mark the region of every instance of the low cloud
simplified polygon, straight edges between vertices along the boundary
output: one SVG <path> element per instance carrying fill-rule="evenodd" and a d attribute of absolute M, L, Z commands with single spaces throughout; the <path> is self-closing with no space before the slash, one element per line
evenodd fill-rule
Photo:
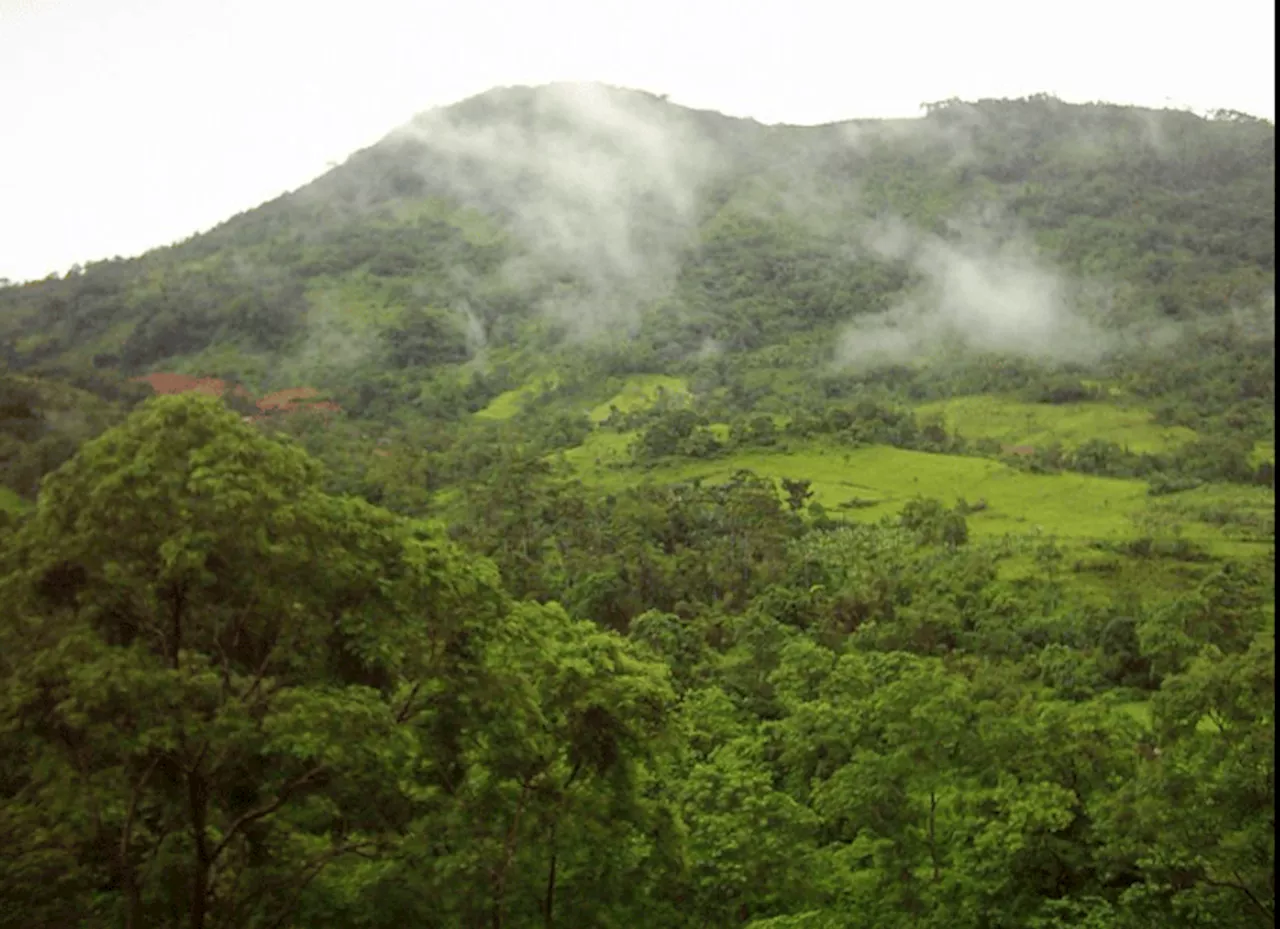
<path fill-rule="evenodd" d="M 1097 359 L 1105 349 L 1109 338 L 1087 311 L 1083 291 L 1032 248 L 1025 237 L 996 231 L 989 221 L 953 223 L 946 237 L 920 231 L 899 220 L 887 220 L 865 227 L 859 234 L 861 248 L 880 259 L 906 263 L 918 282 L 904 299 L 887 312 L 853 320 L 841 336 L 836 357 L 842 366 L 863 367 L 910 362 L 945 348 L 959 346 L 1019 355 L 1045 360 L 1084 362 Z"/>
<path fill-rule="evenodd" d="M 693 123 L 692 112 L 668 105 L 651 95 L 593 84 L 562 84 L 536 88 L 507 89 L 420 116 L 391 137 L 422 144 L 419 170 L 426 184 L 467 202 L 500 209 L 527 253 L 508 273 L 516 279 L 565 275 L 578 283 L 543 298 L 540 309 L 575 335 L 589 336 L 634 325 L 640 305 L 668 293 L 682 252 L 696 228 L 701 186 L 717 167 L 716 147 Z"/>

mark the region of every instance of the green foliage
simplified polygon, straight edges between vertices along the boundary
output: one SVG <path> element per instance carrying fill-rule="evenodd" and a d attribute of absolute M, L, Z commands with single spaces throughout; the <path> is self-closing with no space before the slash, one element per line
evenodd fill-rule
<path fill-rule="evenodd" d="M 721 447 L 721 443 L 708 428 L 705 420 L 691 410 L 679 409 L 660 414 L 641 432 L 637 442 L 635 454 L 638 460 L 653 460 L 677 455 L 692 458 L 702 458 L 713 457 Z"/>
<path fill-rule="evenodd" d="M 618 217 L 627 241 L 573 243 L 548 179 L 513 159 L 477 159 L 415 131 L 395 134 L 309 186 L 172 248 L 0 292 L 0 516 L 0 927 L 617 927 L 829 929 L 1272 926 L 1274 920 L 1274 337 L 1266 313 L 1274 286 L 1274 126 L 1231 114 L 1201 117 L 1033 99 L 929 104 L 921 121 L 771 128 L 608 90 L 622 113 L 694 144 L 698 177 L 672 206 L 639 184 L 592 192 L 592 234 Z M 926 266 L 886 238 L 884 218 L 906 217 L 905 238 L 943 255 L 978 225 L 1024 229 L 1095 327 L 1096 358 L 1073 364 L 949 345 L 904 363 L 860 367 L 841 355 L 843 325 L 924 299 Z M 600 134 L 555 92 L 515 88 L 464 101 L 447 118 L 557 159 Z M 342 411 L 245 421 L 250 407 L 196 396 L 154 398 L 127 376 L 147 369 L 224 377 L 263 389 L 314 385 Z"/>
<path fill-rule="evenodd" d="M 350 877 L 349 856 L 382 854 L 394 871 L 466 808 L 529 824 L 531 842 L 562 821 L 580 849 L 599 839 L 586 825 L 592 816 L 616 831 L 643 777 L 638 765 L 658 748 L 669 695 L 663 667 L 628 656 L 626 643 L 549 608 L 509 606 L 489 565 L 465 557 L 425 525 L 404 522 L 358 501 L 324 495 L 317 466 L 297 449 L 263 438 L 210 398 L 162 398 L 87 446 L 45 486 L 37 512 L 17 531 L 4 593 L 14 608 L 4 626 L 6 899 L 26 900 L 23 922 L 90 910 L 90 887 L 108 888 L 96 903 L 131 925 L 151 924 L 179 910 L 195 925 L 266 925 L 300 902 L 270 890 L 330 865 Z M 480 844 L 464 854 L 452 879 L 458 913 L 506 906 L 507 885 L 491 869 L 512 867 L 511 837 L 490 847 L 466 825 L 463 833 Z M 38 881 L 48 867 L 67 867 L 74 889 Z M 565 881 L 593 880 L 575 858 L 565 868 Z M 53 857 L 40 836 L 63 829 Z M 546 863 L 540 854 L 519 865 L 539 871 Z M 569 784 L 584 794 L 580 821 Z M 441 808 L 442 787 L 455 797 Z"/>

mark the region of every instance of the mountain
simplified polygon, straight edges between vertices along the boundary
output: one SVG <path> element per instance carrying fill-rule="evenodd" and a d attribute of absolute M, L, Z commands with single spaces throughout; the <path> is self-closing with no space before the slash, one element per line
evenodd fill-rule
<path fill-rule="evenodd" d="M 1107 288 L 1110 316 L 1182 318 L 1254 305 L 1268 292 L 1274 272 L 1274 126 L 1226 114 L 1217 119 L 1102 105 L 1073 106 L 1051 99 L 937 103 L 918 121 L 853 121 L 818 127 L 772 127 L 677 106 L 647 94 L 592 85 L 501 89 L 422 115 L 304 188 L 230 220 L 209 233 L 131 261 L 95 263 L 65 278 L 0 291 L 5 358 L 12 367 L 88 364 L 140 373 L 163 365 L 212 369 L 229 353 L 256 370 L 322 375 L 357 355 L 395 367 L 463 361 L 483 346 L 516 346 L 532 327 L 577 339 L 651 329 L 669 357 L 697 350 L 705 338 L 730 348 L 756 349 L 794 332 L 844 324 L 891 307 L 919 277 L 943 283 L 972 271 L 988 286 L 1013 290 L 1038 254 L 1043 272 Z M 1045 326 L 1040 307 L 1010 309 L 1017 325 Z M 960 308 L 958 322 L 983 324 L 989 311 Z M 1026 246 L 1016 260 L 1000 248 Z"/>
<path fill-rule="evenodd" d="M 131 260 L 93 263 L 64 277 L 0 289 L 0 350 L 9 369 L 46 377 L 123 379 L 158 372 L 222 379 L 257 394 L 306 386 L 326 392 L 352 414 L 458 420 L 535 377 L 572 371 L 581 409 L 608 399 L 608 375 L 707 375 L 752 410 L 766 379 L 830 395 L 833 382 L 943 368 L 957 354 L 1046 371 L 1147 372 L 1141 389 L 1154 396 L 1186 387 L 1185 375 L 1167 384 L 1171 346 L 1245 340 L 1204 361 L 1231 372 L 1218 394 L 1253 403 L 1241 415 L 1256 439 L 1266 438 L 1266 351 L 1274 294 L 1274 125 L 1238 114 L 1197 115 L 1099 104 L 1070 105 L 1050 97 L 929 104 L 917 120 L 853 120 L 816 127 L 771 126 L 678 106 L 651 94 L 587 83 L 499 89 L 419 116 L 305 187 L 238 216 L 205 234 Z M 1169 415 L 1190 427 L 1227 409 L 1218 405 Z M 919 400 L 962 387 L 913 387 Z"/>

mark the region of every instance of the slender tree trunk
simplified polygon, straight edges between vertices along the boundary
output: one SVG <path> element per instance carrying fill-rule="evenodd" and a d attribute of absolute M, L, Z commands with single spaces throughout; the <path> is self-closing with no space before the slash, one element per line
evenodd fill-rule
<path fill-rule="evenodd" d="M 125 863 L 122 881 L 124 885 L 125 905 L 125 929 L 140 929 L 143 915 L 140 890 L 131 864 Z"/>
<path fill-rule="evenodd" d="M 195 772 L 188 774 L 188 796 L 195 853 L 195 865 L 192 877 L 189 929 L 204 929 L 207 913 L 208 891 L 208 881 L 211 865 L 211 857 L 206 830 L 207 808 L 207 788 L 201 776 Z"/>
<path fill-rule="evenodd" d="M 510 826 L 506 838 L 503 859 L 495 880 L 495 897 L 492 909 L 492 929 L 502 929 L 505 918 L 505 904 L 506 882 L 518 839 L 518 830 L 530 787 L 527 780 L 522 786 L 521 794 Z"/>
<path fill-rule="evenodd" d="M 928 837 L 930 854 L 933 871 L 933 880 L 936 884 L 940 879 L 940 866 L 936 841 L 936 820 L 937 794 L 931 789 L 930 794 L 930 804 L 928 826 Z"/>
<path fill-rule="evenodd" d="M 180 665 L 180 653 L 182 646 L 182 639 L 185 605 L 185 593 L 181 587 L 175 585 L 170 591 L 170 622 L 171 626 L 169 646 L 171 650 L 169 657 L 172 668 L 177 669 Z"/>
<path fill-rule="evenodd" d="M 140 796 L 147 782 L 158 764 L 158 760 L 153 760 L 145 771 L 131 794 L 122 831 L 119 847 L 120 865 L 126 903 L 125 916 L 125 929 L 139 929 L 142 924 L 142 915 L 141 892 L 133 859 L 131 846 L 133 825 Z"/>
<path fill-rule="evenodd" d="M 544 923 L 545 929 L 554 929 L 554 910 L 558 860 L 557 837 L 558 821 L 569 799 L 569 791 L 582 770 L 583 763 L 580 759 L 575 764 L 562 788 L 563 793 L 550 826 L 548 841 L 551 853 L 545 895 L 543 903 Z"/>
<path fill-rule="evenodd" d="M 557 863 L 558 859 L 556 844 L 556 832 L 554 822 L 551 827 L 550 840 L 551 851 L 547 882 L 543 906 L 544 916 L 544 926 L 548 929 L 553 929 L 554 923 L 554 899 L 556 884 Z"/>

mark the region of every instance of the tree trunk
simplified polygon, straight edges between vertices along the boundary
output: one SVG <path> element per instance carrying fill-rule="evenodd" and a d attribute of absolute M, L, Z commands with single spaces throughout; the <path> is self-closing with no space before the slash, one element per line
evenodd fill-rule
<path fill-rule="evenodd" d="M 543 906 L 545 929 L 553 929 L 554 923 L 554 899 L 556 883 L 557 857 L 555 830 L 555 824 L 553 823 L 550 836 L 550 843 L 551 851 L 548 876 Z"/>
<path fill-rule="evenodd" d="M 930 795 L 930 804 L 928 824 L 928 839 L 932 870 L 933 882 L 937 883 L 940 879 L 940 866 L 936 840 L 936 821 L 937 795 L 932 789 Z"/>
<path fill-rule="evenodd" d="M 126 905 L 125 912 L 125 929 L 139 929 L 142 924 L 142 916 L 141 891 L 131 850 L 133 825 L 141 793 L 158 764 L 158 760 L 153 760 L 145 771 L 131 794 L 119 845 L 120 866 Z"/>
<path fill-rule="evenodd" d="M 208 887 L 211 859 L 206 830 L 207 806 L 207 788 L 200 774 L 193 772 L 188 775 L 188 799 L 195 853 L 195 865 L 192 877 L 189 929 L 204 929 L 207 915 Z"/>

